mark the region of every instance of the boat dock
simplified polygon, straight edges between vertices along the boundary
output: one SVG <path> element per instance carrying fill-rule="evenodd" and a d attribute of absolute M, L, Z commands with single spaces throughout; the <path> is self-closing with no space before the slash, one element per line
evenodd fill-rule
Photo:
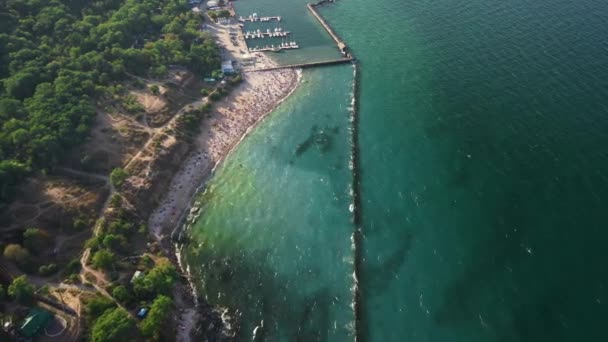
<path fill-rule="evenodd" d="M 248 31 L 244 33 L 243 32 L 245 39 L 267 38 L 266 37 L 270 38 L 273 37 L 287 37 L 292 32 L 288 31 L 282 31 L 282 29 L 276 29 L 272 31 L 268 28 L 265 32 L 260 30 L 254 31 Z"/>
<path fill-rule="evenodd" d="M 255 13 L 254 13 L 248 17 L 244 17 L 240 16 L 238 20 L 240 22 L 269 22 L 275 20 L 280 22 L 282 17 L 278 16 L 274 16 L 260 17 Z"/>
<path fill-rule="evenodd" d="M 310 11 L 326 30 L 332 38 L 336 43 L 341 54 L 346 57 L 350 56 L 347 46 L 338 36 L 331 27 L 321 16 L 317 11 L 316 7 L 332 2 L 334 2 L 330 0 L 322 0 L 314 4 L 308 3 L 307 6 Z"/>
<path fill-rule="evenodd" d="M 248 49 L 250 53 L 255 52 L 278 52 L 283 50 L 294 49 L 299 49 L 299 45 L 295 44 L 297 43 L 291 42 L 293 43 L 283 43 L 277 46 L 272 45 L 272 46 L 259 47 L 251 48 Z"/>

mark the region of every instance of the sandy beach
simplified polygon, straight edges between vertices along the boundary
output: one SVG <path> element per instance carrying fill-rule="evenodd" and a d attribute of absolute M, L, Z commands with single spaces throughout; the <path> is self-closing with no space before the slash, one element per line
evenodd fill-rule
<path fill-rule="evenodd" d="M 211 24 L 210 29 L 220 46 L 224 47 L 224 58 L 230 58 L 240 65 L 247 64 L 242 73 L 243 82 L 230 92 L 228 96 L 215 103 L 209 117 L 202 120 L 200 134 L 196 137 L 190 155 L 183 162 L 180 169 L 174 176 L 170 186 L 160 204 L 153 212 L 149 219 L 149 229 L 156 239 L 166 246 L 172 231 L 176 228 L 196 193 L 205 183 L 219 164 L 257 124 L 290 94 L 295 90 L 299 81 L 299 71 L 288 69 L 255 72 L 250 70 L 276 66 L 275 62 L 263 54 L 243 54 L 246 48 L 243 38 L 239 40 L 237 45 L 231 44 L 230 32 L 235 32 L 236 25 L 230 26 L 220 26 Z M 197 325 L 199 314 L 194 306 L 186 304 L 192 301 L 192 293 L 181 286 L 176 291 L 176 302 L 180 312 L 177 341 L 190 341 L 193 328 Z"/>
<path fill-rule="evenodd" d="M 244 81 L 225 98 L 215 104 L 210 117 L 203 119 L 201 131 L 194 143 L 194 147 L 188 158 L 184 160 L 181 169 L 174 177 L 167 193 L 159 206 L 152 214 L 149 221 L 149 229 L 159 240 L 171 233 L 177 224 L 182 213 L 188 206 L 196 190 L 218 165 L 245 135 L 252 128 L 284 99 L 296 87 L 298 80 L 297 72 L 289 69 L 275 71 L 259 72 L 252 72 L 243 74 Z M 272 65 L 272 61 L 267 60 L 267 65 Z"/>

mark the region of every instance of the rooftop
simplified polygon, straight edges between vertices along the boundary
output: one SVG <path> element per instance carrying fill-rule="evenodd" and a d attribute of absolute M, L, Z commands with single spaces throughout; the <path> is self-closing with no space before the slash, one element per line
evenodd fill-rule
<path fill-rule="evenodd" d="M 53 315 L 48 311 L 36 308 L 32 308 L 25 319 L 19 330 L 21 334 L 27 337 L 32 337 L 38 333 L 42 329 L 46 327 L 53 317 Z"/>

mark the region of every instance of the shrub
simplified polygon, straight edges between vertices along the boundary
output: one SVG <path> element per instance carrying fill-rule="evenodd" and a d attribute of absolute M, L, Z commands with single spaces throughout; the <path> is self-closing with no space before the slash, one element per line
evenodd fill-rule
<path fill-rule="evenodd" d="M 82 218 L 76 218 L 75 220 L 74 218 L 73 225 L 72 223 L 74 229 L 77 230 L 84 230 L 88 225 L 86 221 Z"/>
<path fill-rule="evenodd" d="M 221 94 L 217 91 L 214 92 L 209 95 L 209 99 L 213 101 L 217 101 L 218 100 L 221 98 Z"/>
<path fill-rule="evenodd" d="M 141 331 L 143 335 L 152 339 L 153 340 L 159 340 L 164 327 L 171 316 L 171 312 L 173 307 L 173 302 L 169 297 L 161 295 L 155 299 L 147 316 L 141 323 Z"/>
<path fill-rule="evenodd" d="M 105 247 L 115 251 L 120 251 L 125 249 L 127 245 L 127 241 L 125 237 L 121 235 L 111 234 L 107 234 L 103 239 L 103 244 Z"/>
<path fill-rule="evenodd" d="M 241 83 L 242 83 L 243 80 L 241 75 L 237 75 L 229 80 L 230 85 L 235 86 Z"/>
<path fill-rule="evenodd" d="M 44 249 L 46 237 L 44 233 L 40 229 L 36 228 L 27 228 L 23 234 L 23 243 L 26 248 L 31 252 L 37 254 L 40 250 Z"/>
<path fill-rule="evenodd" d="M 67 265 L 65 269 L 65 270 L 67 274 L 71 274 L 78 273 L 79 272 L 81 268 L 81 264 L 79 259 L 72 259 Z"/>
<path fill-rule="evenodd" d="M 141 88 L 145 87 L 145 82 L 143 82 L 143 81 L 139 79 L 135 79 L 133 82 L 133 86 L 137 88 L 138 88 L 142 89 Z"/>
<path fill-rule="evenodd" d="M 11 284 L 8 288 L 8 294 L 19 303 L 26 305 L 31 303 L 34 295 L 34 285 L 29 284 L 28 280 L 26 276 L 19 276 L 13 280 Z"/>
<path fill-rule="evenodd" d="M 145 275 L 136 279 L 133 284 L 133 289 L 139 298 L 153 298 L 160 294 L 169 295 L 178 277 L 178 273 L 174 266 L 168 262 L 163 262 L 156 266 Z"/>
<path fill-rule="evenodd" d="M 27 266 L 31 263 L 31 258 L 30 254 L 28 250 L 17 244 L 10 244 L 5 247 L 3 254 L 5 258 L 14 262 L 18 265 L 22 267 Z"/>
<path fill-rule="evenodd" d="M 85 307 L 85 310 L 90 319 L 95 319 L 103 314 L 107 310 L 115 307 L 115 303 L 109 299 L 101 296 L 97 296 L 88 301 Z"/>
<path fill-rule="evenodd" d="M 80 282 L 80 278 L 78 274 L 76 273 L 69 275 L 66 280 L 66 282 L 74 284 L 78 284 Z"/>
<path fill-rule="evenodd" d="M 48 276 L 57 272 L 58 268 L 56 264 L 52 263 L 51 264 L 40 266 L 38 270 L 39 274 L 43 276 Z"/>
<path fill-rule="evenodd" d="M 112 295 L 116 300 L 124 305 L 128 305 L 132 300 L 133 299 L 131 294 L 127 288 L 123 285 L 119 285 L 112 290 Z"/>
<path fill-rule="evenodd" d="M 142 104 L 137 100 L 137 98 L 132 95 L 127 95 L 123 100 L 123 105 L 124 107 L 127 111 L 128 112 L 132 114 L 144 111 L 144 108 Z"/>
<path fill-rule="evenodd" d="M 110 206 L 114 208 L 118 208 L 120 207 L 122 203 L 122 199 L 120 195 L 116 194 L 113 194 L 110 200 Z"/>
<path fill-rule="evenodd" d="M 92 329 L 91 336 L 91 342 L 128 342 L 133 340 L 133 335 L 135 326 L 135 322 L 125 310 L 121 308 L 115 308 L 117 309 L 106 310 L 96 321 Z"/>
<path fill-rule="evenodd" d="M 98 251 L 94 254 L 92 259 L 92 263 L 95 268 L 102 269 L 107 269 L 113 264 L 115 260 L 115 256 L 114 253 L 104 249 Z"/>
<path fill-rule="evenodd" d="M 140 224 L 138 229 L 138 233 L 142 234 L 146 234 L 148 231 L 148 227 L 145 223 L 141 223 L 143 224 Z"/>
<path fill-rule="evenodd" d="M 120 187 L 129 176 L 129 174 L 124 169 L 120 168 L 116 168 L 114 169 L 113 169 L 110 175 L 110 179 L 112 183 L 115 187 Z"/>

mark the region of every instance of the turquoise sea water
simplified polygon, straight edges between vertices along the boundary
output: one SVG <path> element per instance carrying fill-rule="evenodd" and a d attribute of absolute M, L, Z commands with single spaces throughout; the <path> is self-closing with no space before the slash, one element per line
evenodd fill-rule
<path fill-rule="evenodd" d="M 419 1 L 378 0 L 372 4 L 359 0 L 341 0 L 321 10 L 357 56 L 361 69 L 360 118 L 361 188 L 362 210 L 361 341 L 604 341 L 604 323 L 608 313 L 608 272 L 606 257 L 608 212 L 603 208 L 608 198 L 608 63 L 608 4 L 600 0 L 474 1 L 423 0 Z M 198 272 L 204 292 L 212 301 L 243 311 L 243 340 L 251 338 L 251 330 L 264 318 L 268 341 L 314 340 L 335 341 L 353 340 L 350 300 L 352 281 L 351 221 L 347 189 L 351 176 L 346 164 L 350 150 L 347 120 L 352 78 L 350 66 L 306 71 L 302 87 L 249 137 L 218 171 L 204 197 L 205 211 L 191 231 L 188 262 Z M 298 146 L 311 135 L 313 126 L 337 129 L 330 150 L 321 154 L 323 142 L 294 159 Z M 304 1 L 291 0 L 273 4 L 277 12 L 308 17 Z M 321 32 L 311 45 L 331 49 L 331 41 Z M 271 0 L 250 0 L 238 4 L 262 8 Z"/>
<path fill-rule="evenodd" d="M 213 304 L 220 304 L 242 314 L 242 327 L 239 337 L 243 340 L 251 339 L 254 327 L 264 324 L 263 334 L 267 340 L 298 340 L 309 341 L 321 339 L 348 340 L 352 332 L 353 312 L 350 307 L 353 265 L 351 246 L 348 236 L 352 233 L 349 189 L 352 181 L 348 163 L 350 156 L 349 106 L 352 98 L 352 67 L 344 66 L 321 72 L 317 70 L 305 73 L 298 91 L 255 130 L 223 164 L 200 198 L 203 213 L 189 233 L 192 240 L 187 249 L 187 258 L 195 276 L 201 279 L 201 291 Z"/>

